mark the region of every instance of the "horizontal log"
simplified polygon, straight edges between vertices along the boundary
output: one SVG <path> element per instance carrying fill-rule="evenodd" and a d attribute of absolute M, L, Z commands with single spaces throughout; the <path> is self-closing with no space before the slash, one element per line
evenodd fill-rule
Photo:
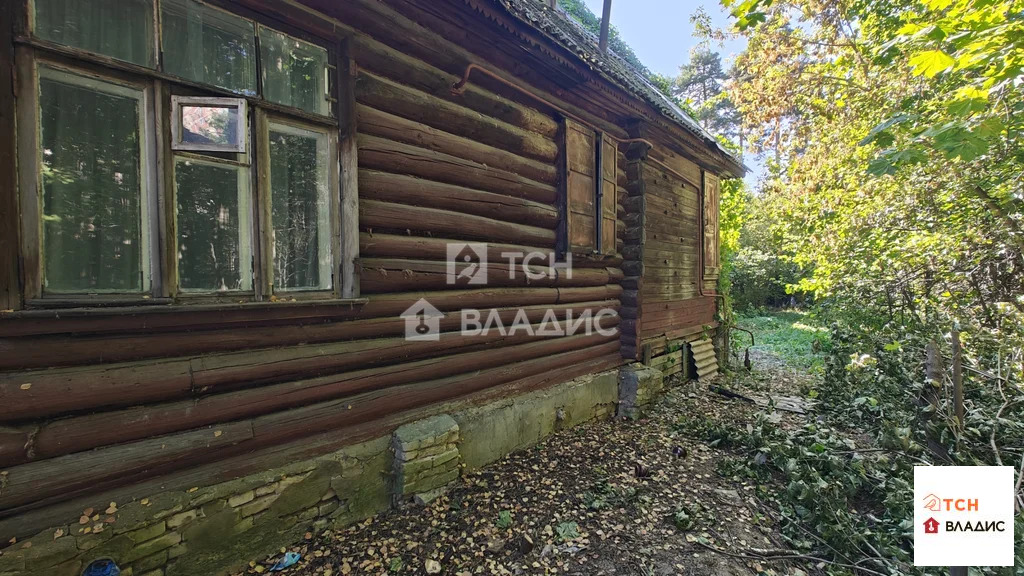
<path fill-rule="evenodd" d="M 86 369 L 62 369 L 0 374 L 0 422 L 26 420 L 73 411 L 90 409 L 107 405 L 123 405 L 127 403 L 146 403 L 184 396 L 192 390 L 189 359 L 93 367 Z"/>
<path fill-rule="evenodd" d="M 96 364 L 120 362 L 145 358 L 172 357 L 309 343 L 328 342 L 392 336 L 404 334 L 404 321 L 398 316 L 421 297 L 434 298 L 432 294 L 419 292 L 410 294 L 388 294 L 374 297 L 375 304 L 370 310 L 381 317 L 361 318 L 348 322 L 261 327 L 253 327 L 246 330 L 229 329 L 194 332 L 186 336 L 176 333 L 164 333 L 105 336 L 85 339 L 61 336 L 0 340 L 0 361 L 13 369 L 39 368 L 89 363 Z M 469 305 L 464 296 L 467 292 L 440 293 L 435 301 L 456 310 Z M 510 301 L 512 306 L 518 306 L 522 291 L 508 292 L 493 288 L 469 292 L 478 301 L 492 294 L 501 294 Z M 569 294 L 573 288 L 545 292 L 557 299 L 561 293 Z"/>
<path fill-rule="evenodd" d="M 55 310 L 24 310 L 4 315 L 0 312 L 0 338 L 13 338 L 25 336 L 52 334 L 84 334 L 140 332 L 148 333 L 186 329 L 197 330 L 231 326 L 236 327 L 282 323 L 320 322 L 354 317 L 366 302 L 359 300 L 295 301 L 280 300 L 276 302 L 261 302 L 130 306 L 95 308 L 74 308 Z"/>
<path fill-rule="evenodd" d="M 446 356 L 306 380 L 302 380 L 207 396 L 198 399 L 62 419 L 43 425 L 33 439 L 32 448 L 36 458 L 43 459 L 195 428 L 227 421 L 243 419 L 404 384 L 447 377 L 588 347 L 618 337 L 595 334 L 558 338 L 541 338 L 534 342 Z M 606 322 L 610 330 L 617 321 L 615 317 Z"/>
<path fill-rule="evenodd" d="M 28 431 L 24 429 L 9 427 L 0 427 L 0 467 L 5 467 L 22 461 L 26 458 L 30 435 Z"/>
<path fill-rule="evenodd" d="M 22 538 L 66 521 L 97 501 L 108 502 L 122 502 L 136 500 L 161 492 L 181 490 L 223 482 L 334 452 L 346 446 L 388 435 L 399 425 L 441 413 L 452 412 L 571 380 L 578 377 L 615 368 L 624 362 L 614 353 L 553 369 L 545 373 L 486 389 L 452 401 L 394 412 L 385 417 L 357 425 L 319 433 L 286 443 L 273 443 L 271 439 L 263 438 L 246 442 L 242 448 L 231 446 L 212 458 L 184 460 L 158 477 L 146 479 L 116 479 L 73 493 L 32 501 L 24 505 L 0 511 L 0 534 Z"/>
<path fill-rule="evenodd" d="M 272 437 L 276 439 L 293 439 L 325 429 L 336 428 L 384 416 L 399 407 L 413 407 L 446 400 L 519 379 L 540 374 L 557 367 L 612 353 L 618 349 L 618 340 L 615 336 L 613 341 L 580 350 L 547 356 L 537 359 L 508 365 L 493 369 L 437 380 L 421 382 L 368 393 L 360 397 L 314 405 L 256 418 L 252 423 L 255 437 Z"/>
<path fill-rule="evenodd" d="M 398 258 L 422 260 L 445 260 L 449 257 L 447 251 L 450 244 L 463 242 L 455 239 L 378 233 L 362 232 L 360 236 L 360 255 L 365 258 Z M 502 253 L 531 254 L 536 257 L 530 261 L 536 265 L 547 266 L 553 252 L 552 248 L 486 242 L 488 262 L 508 262 L 508 258 Z M 516 256 L 513 261 L 521 261 L 520 257 Z"/>
<path fill-rule="evenodd" d="M 558 172 L 553 162 L 543 162 L 523 157 L 506 150 L 446 132 L 409 119 L 382 111 L 366 105 L 358 105 L 356 110 L 359 132 L 413 145 L 477 162 L 510 172 L 519 174 L 536 181 L 554 185 L 558 183 Z"/>
<path fill-rule="evenodd" d="M 358 161 L 360 167 L 395 173 L 408 174 L 430 180 L 519 197 L 545 204 L 554 205 L 558 191 L 555 186 L 536 181 L 517 174 L 494 168 L 484 164 L 423 148 L 361 133 L 358 137 Z"/>
<path fill-rule="evenodd" d="M 195 466 L 251 451 L 256 448 L 275 445 L 331 430 L 373 421 L 400 412 L 460 397 L 502 384 L 539 376 L 564 366 L 585 362 L 611 354 L 618 350 L 618 342 L 614 341 L 587 348 L 464 375 L 395 387 L 362 394 L 350 399 L 323 403 L 247 420 L 29 463 L 7 469 L 4 491 L 0 492 L 0 509 L 15 513 L 24 509 L 133 483 L 188 466 Z"/>
<path fill-rule="evenodd" d="M 520 224 L 511 223 L 485 217 L 439 209 L 399 204 L 377 200 L 361 200 L 359 204 L 359 219 L 361 229 L 370 229 L 407 230 L 473 240 L 492 240 L 500 242 L 542 246 L 550 249 L 554 248 L 556 236 L 555 230 Z"/>
<path fill-rule="evenodd" d="M 558 155 L 558 147 L 552 139 L 477 113 L 465 107 L 361 70 L 355 84 L 355 93 L 357 102 L 460 136 L 538 160 L 553 163 Z"/>
<path fill-rule="evenodd" d="M 18 372 L 0 375 L 0 422 L 16 422 L 76 412 L 85 412 L 182 398 L 194 393 L 202 394 L 213 388 L 227 388 L 303 378 L 375 366 L 398 360 L 413 360 L 457 350 L 506 342 L 509 338 L 497 334 L 465 337 L 457 333 L 442 333 L 438 342 L 406 342 L 404 337 L 303 345 L 206 355 L 200 357 Z M 496 304 L 549 305 L 594 302 L 613 304 L 618 292 L 611 286 L 584 288 L 540 289 L 489 289 L 425 295 L 442 310 L 469 308 L 487 309 Z M 418 293 L 399 305 L 407 306 L 424 294 Z M 393 312 L 396 317 L 403 309 L 397 307 Z"/>
<path fill-rule="evenodd" d="M 552 206 L 520 198 L 431 181 L 406 175 L 364 169 L 359 171 L 359 186 L 360 200 L 377 200 L 447 210 L 489 218 L 497 221 L 524 224 L 552 230 L 557 226 L 558 211 Z"/>
<path fill-rule="evenodd" d="M 0 509 L 5 509 L 57 496 L 64 497 L 90 490 L 111 481 L 124 484 L 165 471 L 174 463 L 201 462 L 202 455 L 233 445 L 242 445 L 253 438 L 252 423 L 247 421 L 220 425 L 163 438 L 153 438 L 139 442 L 106 448 L 98 451 L 55 458 L 26 464 L 5 470 L 4 490 L 0 492 Z"/>
<path fill-rule="evenodd" d="M 363 35 L 356 35 L 353 43 L 355 59 L 360 67 L 367 68 L 381 76 L 396 80 L 428 94 L 460 104 L 475 111 L 552 139 L 557 135 L 558 124 L 551 116 L 483 89 L 472 83 L 467 84 L 464 91 L 457 95 L 452 93 L 451 87 L 459 78 L 444 73 L 430 64 L 387 46 Z"/>
<path fill-rule="evenodd" d="M 385 259 L 367 258 L 361 260 L 361 285 L 363 292 L 369 294 L 405 291 L 414 289 L 439 290 L 449 286 L 448 263 L 444 262 L 401 259 Z M 574 269 L 570 271 L 538 266 L 526 266 L 521 263 L 510 265 L 506 262 L 489 262 L 480 269 L 486 273 L 487 285 L 508 287 L 523 286 L 534 286 L 545 287 L 556 286 L 573 287 L 602 286 L 608 284 L 610 275 L 606 269 Z M 456 279 L 461 287 L 464 281 Z"/>

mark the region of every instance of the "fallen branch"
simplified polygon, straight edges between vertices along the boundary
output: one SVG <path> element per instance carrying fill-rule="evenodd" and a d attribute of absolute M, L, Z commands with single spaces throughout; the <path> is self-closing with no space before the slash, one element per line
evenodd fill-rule
<path fill-rule="evenodd" d="M 749 549 L 741 553 L 727 551 L 699 541 L 693 541 L 698 545 L 713 552 L 732 557 L 751 560 L 769 561 L 790 559 L 824 563 L 859 571 L 878 576 L 886 576 L 888 575 L 858 565 L 843 563 L 798 552 L 793 550 L 779 549 Z"/>
<path fill-rule="evenodd" d="M 746 401 L 752 403 L 757 403 L 754 399 L 735 392 L 729 390 L 719 386 L 709 386 L 709 390 L 713 392 L 728 398 L 738 399 Z"/>

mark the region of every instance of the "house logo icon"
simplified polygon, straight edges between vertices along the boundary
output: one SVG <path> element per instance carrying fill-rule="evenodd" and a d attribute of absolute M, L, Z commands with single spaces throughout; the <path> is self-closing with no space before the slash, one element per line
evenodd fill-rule
<path fill-rule="evenodd" d="M 924 502 L 924 509 L 934 512 L 939 512 L 941 509 L 941 501 L 939 497 L 931 493 L 923 498 Z"/>
<path fill-rule="evenodd" d="M 447 248 L 447 285 L 487 285 L 487 243 L 448 243 Z"/>
<path fill-rule="evenodd" d="M 421 298 L 399 316 L 405 321 L 405 340 L 410 341 L 438 341 L 440 337 L 440 318 L 444 317 L 443 313 L 426 300 Z"/>
<path fill-rule="evenodd" d="M 938 534 L 939 522 L 933 518 L 930 518 L 924 522 L 925 532 L 927 534 Z"/>

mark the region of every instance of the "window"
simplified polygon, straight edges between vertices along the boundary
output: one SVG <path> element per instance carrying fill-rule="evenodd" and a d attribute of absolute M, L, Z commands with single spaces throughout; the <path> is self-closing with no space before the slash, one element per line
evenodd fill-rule
<path fill-rule="evenodd" d="M 34 12 L 34 35 L 42 39 L 92 52 L 139 65 L 155 67 L 153 0 L 106 0 L 100 1 L 64 0 L 33 0 Z"/>
<path fill-rule="evenodd" d="M 272 102 L 301 109 L 315 114 L 330 115 L 330 109 L 326 84 L 328 67 L 326 50 L 260 25 L 260 48 L 262 67 L 262 81 L 266 99 Z"/>
<path fill-rule="evenodd" d="M 565 119 L 566 188 L 565 207 L 567 247 L 573 253 L 591 253 L 614 254 L 616 250 L 617 190 L 617 150 L 613 142 L 599 133 L 571 120 Z"/>
<path fill-rule="evenodd" d="M 161 5 L 164 71 L 199 83 L 223 88 L 230 91 L 254 96 L 257 92 L 256 82 L 255 31 L 253 22 L 193 0 L 162 0 Z"/>
<path fill-rule="evenodd" d="M 703 203 L 704 221 L 704 276 L 708 278 L 717 278 L 720 272 L 719 237 L 719 217 L 720 183 L 718 176 L 703 172 L 704 184 Z"/>
<path fill-rule="evenodd" d="M 175 96 L 172 99 L 172 148 L 178 150 L 235 152 L 244 153 L 246 149 L 247 118 L 246 101 L 242 99 L 218 98 L 194 98 Z"/>
<path fill-rule="evenodd" d="M 41 166 L 43 283 L 48 292 L 142 292 L 148 288 L 148 230 L 146 219 L 144 144 L 146 140 L 143 90 L 40 66 L 39 73 L 39 158 Z"/>
<path fill-rule="evenodd" d="M 83 3 L 76 0 L 33 0 L 30 37 L 17 46 L 19 76 L 37 80 L 19 85 L 18 113 L 37 122 L 19 122 L 19 150 L 30 150 L 35 162 L 22 163 L 26 300 L 44 302 L 46 298 L 180 298 L 190 302 L 205 298 L 266 300 L 287 292 L 289 299 L 338 297 L 341 258 L 340 167 L 332 81 L 333 43 L 314 42 L 196 0 L 111 0 Z M 156 59 L 156 38 L 161 39 L 163 58 Z M 139 69 L 139 65 L 156 69 L 159 74 Z"/>
<path fill-rule="evenodd" d="M 272 122 L 269 125 L 269 145 L 270 219 L 273 224 L 272 237 L 274 279 L 273 284 L 279 290 L 328 289 L 332 286 L 332 257 L 330 232 L 331 202 L 328 179 L 329 139 L 326 132 Z"/>

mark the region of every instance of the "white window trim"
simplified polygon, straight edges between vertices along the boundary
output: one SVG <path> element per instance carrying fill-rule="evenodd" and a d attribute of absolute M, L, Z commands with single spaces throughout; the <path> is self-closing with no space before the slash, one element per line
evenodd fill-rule
<path fill-rule="evenodd" d="M 202 97 L 180 96 L 171 96 L 171 133 L 172 137 L 171 144 L 172 150 L 181 151 L 246 153 L 247 134 L 249 130 L 247 108 L 247 101 L 242 98 Z M 238 109 L 238 126 L 236 136 L 236 142 L 232 144 L 210 144 L 188 143 L 182 142 L 183 130 L 183 121 L 182 110 L 183 106 L 189 107 L 234 108 Z"/>

